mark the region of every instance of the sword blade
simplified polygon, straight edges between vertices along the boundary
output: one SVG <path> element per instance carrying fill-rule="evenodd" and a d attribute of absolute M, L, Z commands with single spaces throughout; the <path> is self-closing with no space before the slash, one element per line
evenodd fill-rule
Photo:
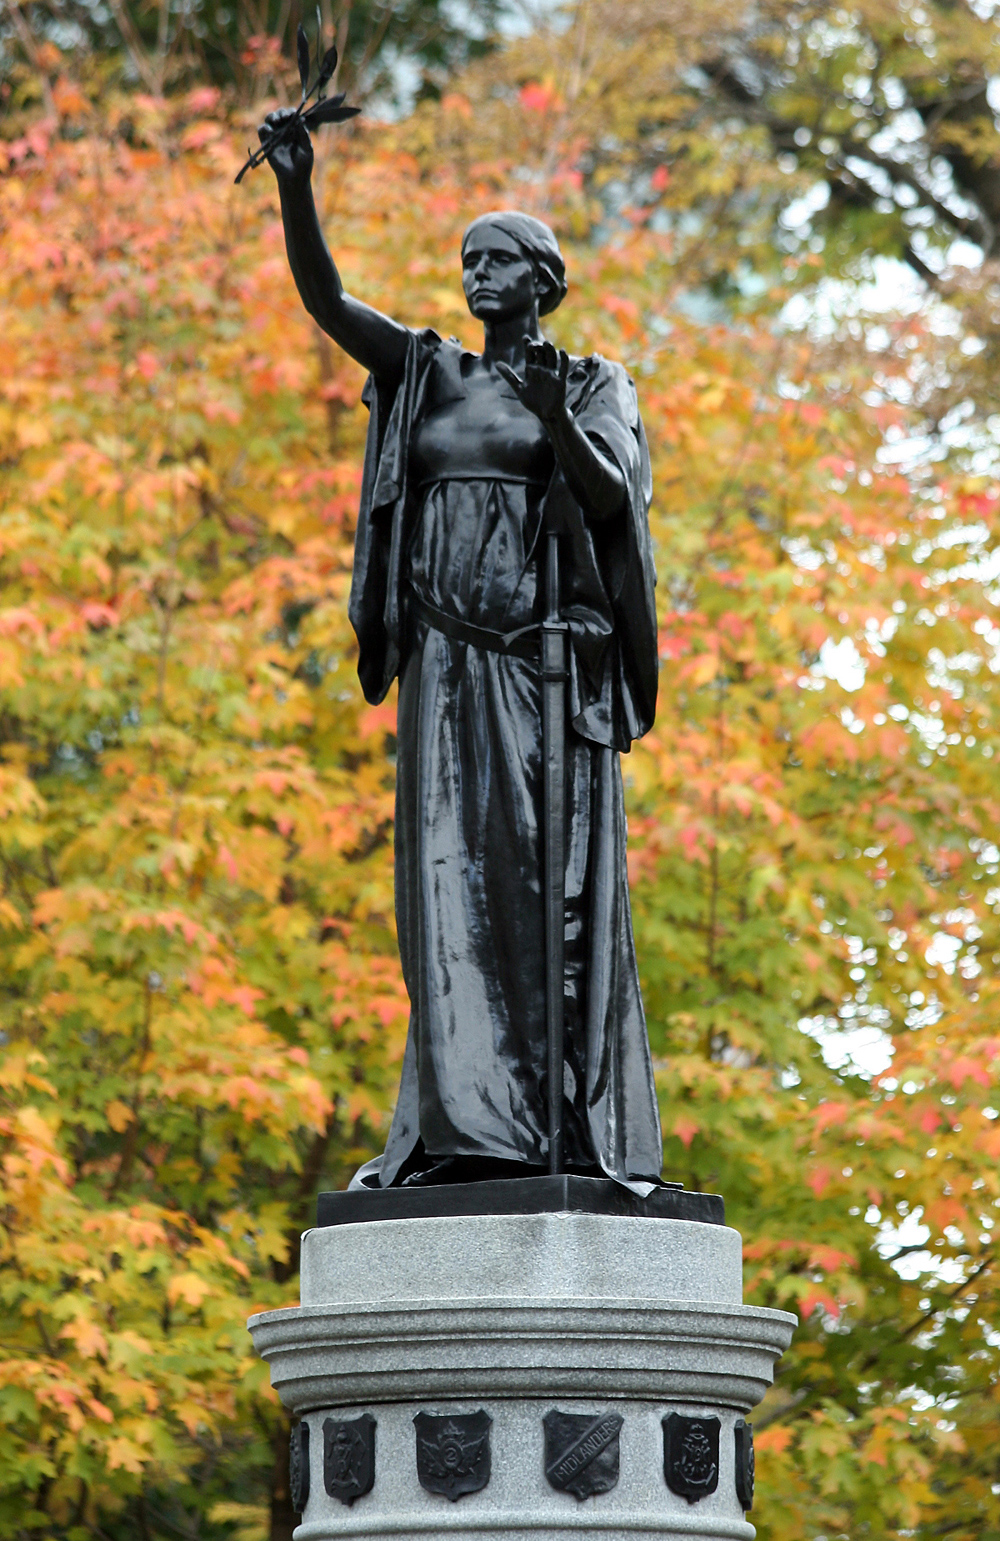
<path fill-rule="evenodd" d="M 541 629 L 543 784 L 544 806 L 544 854 L 543 869 L 545 922 L 547 1061 L 549 1139 L 549 1173 L 559 1175 L 564 1167 L 563 1132 L 564 1056 L 565 796 L 567 629 L 559 614 L 558 536 L 550 532 L 547 553 L 547 614 Z"/>

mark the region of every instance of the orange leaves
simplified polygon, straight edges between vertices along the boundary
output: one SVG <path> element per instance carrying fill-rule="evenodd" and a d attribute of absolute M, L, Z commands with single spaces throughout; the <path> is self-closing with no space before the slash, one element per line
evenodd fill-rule
<path fill-rule="evenodd" d="M 359 717 L 359 730 L 364 739 L 386 734 L 395 734 L 397 718 L 397 702 L 392 697 L 376 706 L 364 708 Z"/>
<path fill-rule="evenodd" d="M 677 671 L 677 679 L 689 684 L 694 688 L 710 684 L 716 677 L 719 671 L 719 658 L 716 652 L 707 650 L 696 654 L 682 662 Z"/>
<path fill-rule="evenodd" d="M 99 1357 L 105 1358 L 108 1351 L 108 1340 L 97 1324 L 84 1317 L 72 1320 L 62 1327 L 59 1334 L 61 1338 L 71 1341 L 82 1358 L 87 1359 Z"/>
<path fill-rule="evenodd" d="M 852 1268 L 856 1266 L 858 1259 L 856 1253 L 843 1251 L 829 1246 L 817 1246 L 810 1249 L 808 1257 L 808 1267 L 818 1269 L 826 1273 L 830 1273 L 843 1268 Z"/>
<path fill-rule="evenodd" d="M 778 1424 L 755 1432 L 754 1439 L 755 1451 L 759 1454 L 782 1453 L 792 1445 L 795 1436 L 790 1428 Z"/>
<path fill-rule="evenodd" d="M 321 349 L 293 291 L 267 172 L 231 195 L 214 99 L 173 107 L 132 100 L 134 140 L 52 138 L 6 147 L 19 172 L 0 187 L 0 449 L 5 467 L 0 626 L 0 891 L 3 1056 L 0 1060 L 1 1263 L 11 1284 L 0 1310 L 0 1431 L 19 1473 L 45 1448 L 61 1482 L 80 1449 L 115 1502 L 141 1481 L 195 1491 L 185 1472 L 211 1446 L 221 1463 L 249 1460 L 231 1428 L 273 1430 L 274 1406 L 242 1329 L 247 1310 L 295 1299 L 294 1248 L 317 1185 L 340 1185 L 381 1143 L 399 1075 L 409 1008 L 393 940 L 391 704 L 362 703 L 346 606 L 365 421 L 357 369 Z M 958 538 L 962 520 L 995 521 L 993 491 L 934 474 L 937 492 L 885 471 L 868 392 L 885 358 L 776 327 L 741 301 L 739 320 L 686 321 L 684 303 L 720 252 L 684 243 L 685 201 L 707 142 L 695 138 L 651 175 L 671 231 L 628 225 L 598 246 L 574 239 L 594 215 L 574 136 L 592 132 L 595 99 L 573 85 L 564 44 L 548 78 L 531 62 L 499 96 L 470 81 L 418 117 L 413 157 L 394 149 L 408 128 L 339 141 L 320 189 L 351 292 L 418 326 L 443 317 L 479 346 L 461 306 L 455 251 L 466 218 L 517 197 L 545 199 L 567 248 L 571 296 L 545 324 L 573 352 L 599 348 L 631 364 L 652 449 L 661 667 L 657 726 L 625 762 L 638 949 L 672 1179 L 726 1195 L 730 1220 L 746 1233 L 747 1287 L 761 1303 L 798 1308 L 803 1320 L 758 1448 L 776 1535 L 920 1529 L 884 1508 L 902 1480 L 915 1492 L 943 1395 L 988 1428 L 989 1342 L 973 1320 L 998 1327 L 994 1284 L 984 1271 L 968 1319 L 948 1297 L 983 1254 L 998 1198 L 995 1015 L 997 782 L 991 593 Z M 489 116 L 510 128 L 503 155 L 556 173 L 512 182 L 475 136 Z M 932 1234 L 893 1266 L 918 1211 Z M 950 969 L 926 960 L 937 936 L 958 946 Z M 768 156 L 742 158 L 740 177 L 772 175 Z M 435 136 L 476 151 L 452 166 Z M 870 1466 L 882 1496 L 856 1497 Z M 33 1427 L 20 1435 L 8 1387 Z M 837 1483 L 852 1501 L 829 1517 Z M 897 402 L 882 425 L 909 425 Z"/>
<path fill-rule="evenodd" d="M 609 315 L 614 317 L 623 336 L 627 339 L 635 338 L 641 333 L 641 327 L 638 308 L 634 301 L 607 291 L 600 298 L 601 307 Z"/>

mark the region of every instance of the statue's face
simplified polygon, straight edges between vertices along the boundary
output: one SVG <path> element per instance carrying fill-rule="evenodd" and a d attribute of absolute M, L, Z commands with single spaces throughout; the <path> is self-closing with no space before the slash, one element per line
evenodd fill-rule
<path fill-rule="evenodd" d="M 533 265 L 514 241 L 498 228 L 488 226 L 470 234 L 463 253 L 463 285 L 470 311 L 478 319 L 485 321 L 502 321 L 529 313 L 538 297 L 537 276 Z"/>

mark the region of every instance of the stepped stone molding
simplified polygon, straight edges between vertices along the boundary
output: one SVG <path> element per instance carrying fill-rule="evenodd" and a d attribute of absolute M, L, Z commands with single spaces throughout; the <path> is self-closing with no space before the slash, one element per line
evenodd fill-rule
<path fill-rule="evenodd" d="M 335 1225 L 311 1231 L 302 1239 L 302 1306 L 257 1314 L 248 1324 L 283 1403 L 309 1426 L 310 1493 L 295 1541 L 391 1536 L 407 1541 L 481 1541 L 488 1535 L 506 1541 L 672 1537 L 677 1541 L 751 1541 L 754 1533 L 737 1496 L 737 1425 L 766 1392 L 796 1320 L 787 1313 L 742 1305 L 741 1238 L 725 1225 L 598 1214 L 558 1213 L 448 1216 Z M 704 1496 L 691 1501 L 670 1490 L 665 1477 L 664 1419 L 719 1419 L 718 1470 Z M 461 1429 L 489 1429 L 488 1481 L 475 1492 L 459 1482 L 426 1492 L 418 1471 L 417 1428 L 455 1429 L 458 1453 L 431 1451 L 433 1458 L 461 1460 Z M 373 1484 L 357 1501 L 341 1501 L 336 1483 L 324 1484 L 324 1421 L 375 1419 Z M 583 1499 L 547 1480 L 544 1418 L 555 1410 L 560 1428 L 586 1427 L 594 1419 L 605 1473 L 602 1481 L 576 1483 Z"/>

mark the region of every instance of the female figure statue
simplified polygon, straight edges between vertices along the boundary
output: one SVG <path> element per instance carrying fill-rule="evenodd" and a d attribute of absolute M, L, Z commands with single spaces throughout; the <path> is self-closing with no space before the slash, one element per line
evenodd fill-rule
<path fill-rule="evenodd" d="M 563 258 L 551 229 L 525 213 L 490 213 L 472 222 L 462 241 L 462 277 L 470 312 L 485 326 L 481 356 L 431 331 L 412 331 L 345 293 L 318 223 L 311 188 L 312 151 L 307 130 L 272 150 L 291 270 L 307 311 L 336 342 L 371 372 L 363 397 L 371 412 L 349 613 L 359 641 L 359 677 L 367 700 L 377 704 L 399 676 L 395 881 L 399 947 L 412 1012 L 398 1101 L 384 1155 L 360 1171 L 354 1185 L 424 1184 L 545 1171 L 548 1149 L 543 901 L 539 634 L 543 524 L 560 510 L 563 615 L 570 632 L 566 766 L 565 1059 L 563 1119 L 566 1169 L 638 1185 L 657 1180 L 662 1160 L 660 1128 L 634 951 L 625 860 L 626 829 L 619 755 L 653 723 L 657 682 L 654 570 L 647 518 L 651 491 L 649 458 L 632 382 L 621 366 L 596 356 L 571 359 L 543 339 L 538 323 L 566 294 Z M 274 113 L 261 138 L 287 115 Z"/>

